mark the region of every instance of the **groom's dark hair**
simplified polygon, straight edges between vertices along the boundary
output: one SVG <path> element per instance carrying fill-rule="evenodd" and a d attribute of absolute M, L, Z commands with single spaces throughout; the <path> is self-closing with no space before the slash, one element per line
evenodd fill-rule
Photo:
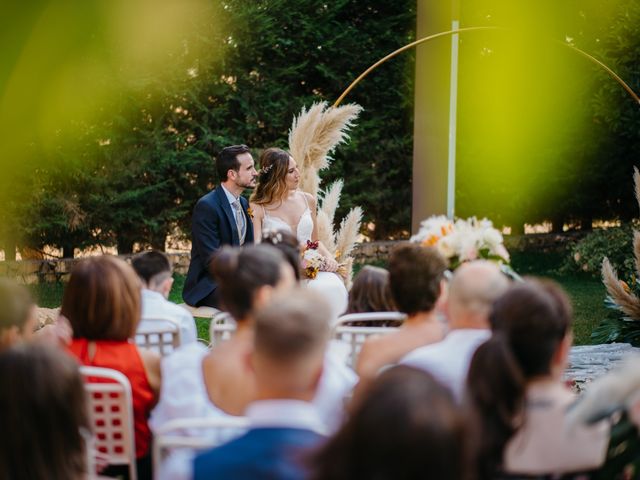
<path fill-rule="evenodd" d="M 223 148 L 219 154 L 216 163 L 217 172 L 220 182 L 223 182 L 227 180 L 227 176 L 228 170 L 233 170 L 238 171 L 241 166 L 236 156 L 246 153 L 250 153 L 250 148 L 246 145 L 242 144 L 240 145 L 234 145 Z"/>

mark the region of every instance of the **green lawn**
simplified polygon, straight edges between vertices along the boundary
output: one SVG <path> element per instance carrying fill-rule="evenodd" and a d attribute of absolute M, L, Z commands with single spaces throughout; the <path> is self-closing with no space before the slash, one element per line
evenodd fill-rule
<path fill-rule="evenodd" d="M 591 344 L 590 335 L 592 330 L 608 312 L 604 306 L 605 289 L 600 279 L 587 275 L 562 275 L 558 273 L 564 259 L 564 255 L 560 253 L 529 252 L 525 253 L 515 252 L 512 256 L 512 265 L 517 272 L 523 275 L 531 275 L 548 277 L 560 283 L 571 297 L 574 309 L 574 345 Z"/>
<path fill-rule="evenodd" d="M 559 275 L 557 271 L 562 263 L 563 255 L 556 253 L 521 253 L 515 252 L 512 256 L 512 264 L 516 271 L 523 275 L 532 275 L 549 277 L 557 281 L 566 289 L 572 300 L 574 308 L 574 344 L 590 344 L 590 332 L 606 314 L 603 302 L 605 294 L 605 289 L 600 280 L 594 277 L 578 275 Z M 38 284 L 30 287 L 39 304 L 45 307 L 55 307 L 60 306 L 63 292 L 63 284 L 59 283 Z M 183 275 L 174 275 L 175 281 L 170 296 L 170 300 L 176 303 L 182 303 L 181 293 L 185 278 Z M 196 318 L 196 323 L 198 331 L 198 337 L 206 340 L 210 337 L 208 331 L 209 325 L 209 320 Z"/>

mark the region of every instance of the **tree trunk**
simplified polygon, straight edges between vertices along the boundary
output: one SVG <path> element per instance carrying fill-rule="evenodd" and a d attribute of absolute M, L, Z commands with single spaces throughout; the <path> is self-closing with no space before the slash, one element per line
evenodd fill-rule
<path fill-rule="evenodd" d="M 15 261 L 16 259 L 16 243 L 10 240 L 6 240 L 3 245 L 5 256 L 5 261 Z"/>
<path fill-rule="evenodd" d="M 153 236 L 151 240 L 151 247 L 155 250 L 163 252 L 165 252 L 166 248 L 166 234 L 162 233 L 163 234 L 158 234 Z"/>
<path fill-rule="evenodd" d="M 511 225 L 511 235 L 523 235 L 524 233 L 524 224 L 522 223 L 515 223 Z"/>
<path fill-rule="evenodd" d="M 118 237 L 117 242 L 117 247 L 118 255 L 124 255 L 133 253 L 134 240 L 130 238 L 126 238 Z"/>
<path fill-rule="evenodd" d="M 554 233 L 563 233 L 563 229 L 565 221 L 565 220 L 564 216 L 557 216 L 557 217 L 551 219 L 552 224 L 552 228 L 551 232 Z"/>
<path fill-rule="evenodd" d="M 585 215 L 581 218 L 580 223 L 580 229 L 583 231 L 591 231 L 593 228 L 593 219 L 592 215 Z"/>
<path fill-rule="evenodd" d="M 63 258 L 74 258 L 75 245 L 71 244 L 66 244 L 62 246 Z"/>

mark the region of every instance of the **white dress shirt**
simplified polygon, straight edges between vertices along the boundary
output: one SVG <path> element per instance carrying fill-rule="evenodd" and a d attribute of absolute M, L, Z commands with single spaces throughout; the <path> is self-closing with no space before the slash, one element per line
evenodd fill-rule
<path fill-rule="evenodd" d="M 147 331 L 152 330 L 157 326 L 164 326 L 169 323 L 160 319 L 168 316 L 179 324 L 181 341 L 181 345 L 192 343 L 197 341 L 197 332 L 195 322 L 193 316 L 185 309 L 165 299 L 161 293 L 146 289 L 142 289 L 142 320 L 138 326 L 138 331 Z"/>
<path fill-rule="evenodd" d="M 490 338 L 492 332 L 487 329 L 455 329 L 450 331 L 442 341 L 418 348 L 405 356 L 399 363 L 429 372 L 439 381 L 449 388 L 457 400 L 461 401 L 465 387 L 467 374 L 472 357 L 478 347 Z"/>
<path fill-rule="evenodd" d="M 253 402 L 247 407 L 246 416 L 249 420 L 251 428 L 295 428 L 309 430 L 313 431 L 319 434 L 326 434 L 326 429 L 322 421 L 314 404 L 300 400 L 286 399 L 274 399 L 272 400 L 262 400 Z"/>

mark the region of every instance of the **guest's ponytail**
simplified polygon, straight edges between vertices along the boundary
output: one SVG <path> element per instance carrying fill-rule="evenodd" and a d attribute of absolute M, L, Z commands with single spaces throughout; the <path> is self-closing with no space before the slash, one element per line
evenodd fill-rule
<path fill-rule="evenodd" d="M 571 324 L 571 307 L 566 295 L 554 282 L 531 280 L 513 287 L 494 303 L 489 319 L 493 332 L 491 339 L 479 347 L 472 360 L 467 379 L 467 399 L 474 414 L 478 430 L 480 448 L 478 462 L 479 479 L 494 478 L 497 470 L 502 467 L 504 450 L 508 442 L 521 426 L 525 416 L 524 406 L 527 383 L 533 378 L 550 375 L 553 358 Z"/>
<path fill-rule="evenodd" d="M 472 360 L 468 376 L 467 391 L 467 399 L 473 406 L 473 413 L 477 428 L 477 439 L 479 464 L 478 468 L 479 478 L 491 478 L 502 462 L 502 453 L 507 442 L 516 431 L 518 425 L 514 421 L 522 411 L 526 386 L 526 380 L 503 334 L 498 333 L 478 348 Z"/>

